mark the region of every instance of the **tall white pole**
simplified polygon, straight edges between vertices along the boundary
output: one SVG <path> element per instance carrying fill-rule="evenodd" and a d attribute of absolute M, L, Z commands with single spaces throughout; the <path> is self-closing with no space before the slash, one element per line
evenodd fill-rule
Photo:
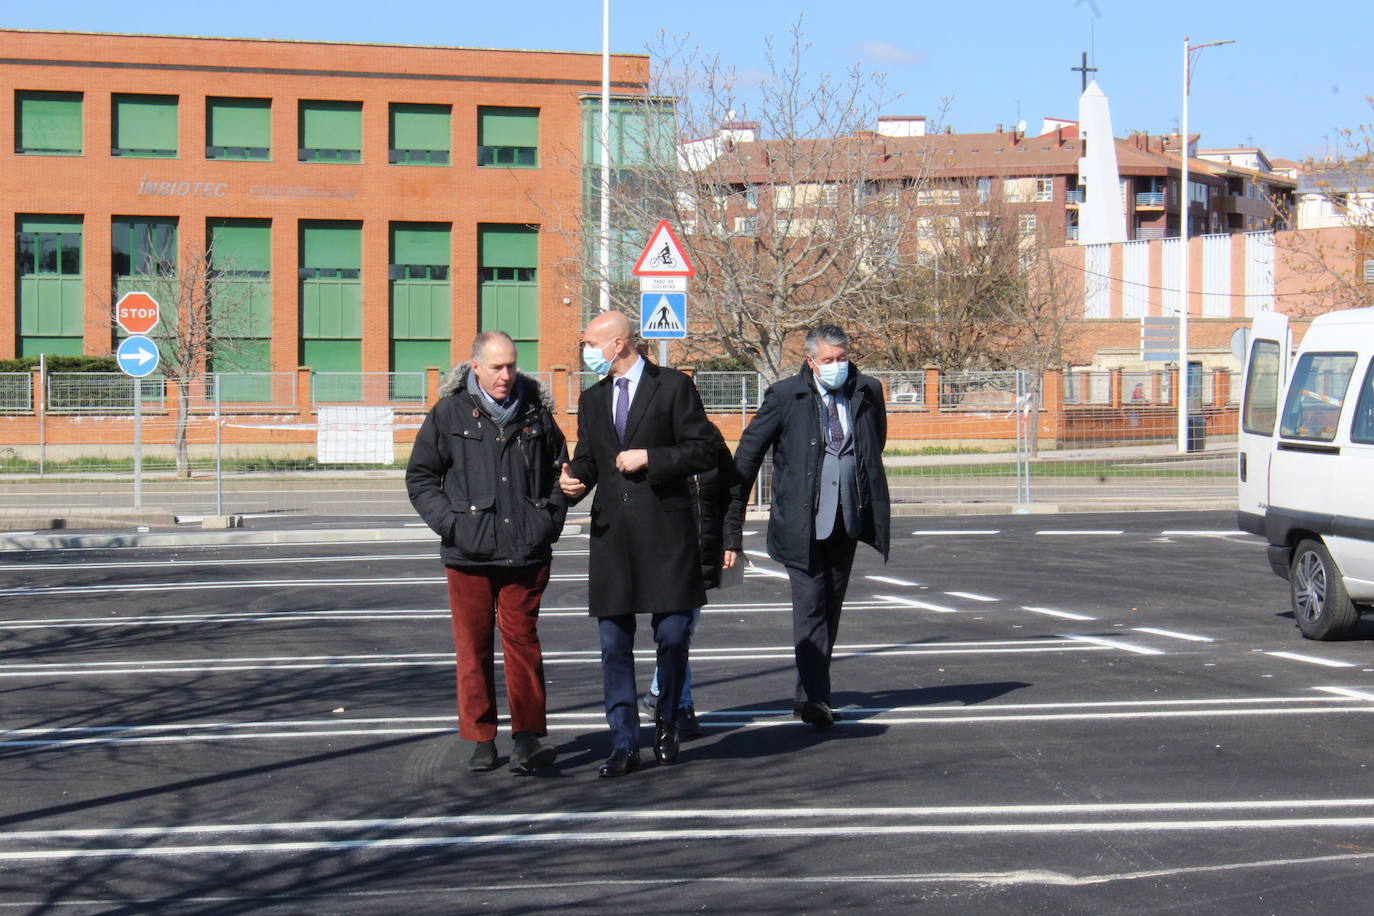
<path fill-rule="evenodd" d="M 1213 41 L 1190 47 L 1189 38 L 1185 37 L 1183 47 L 1180 168 L 1181 168 L 1179 281 L 1180 289 L 1179 333 L 1178 434 L 1177 446 L 1180 453 L 1186 453 L 1188 426 L 1188 319 L 1189 297 L 1189 217 L 1191 209 L 1191 196 L 1189 184 L 1189 142 L 1188 111 L 1192 54 L 1205 48 L 1233 43 L 1233 40 Z"/>
<path fill-rule="evenodd" d="M 610 175 L 610 110 L 610 0 L 603 0 L 603 21 L 602 78 L 600 112 L 599 233 L 599 310 L 604 312 L 610 309 L 610 215 L 609 211 L 610 199 L 609 191 Z"/>
<path fill-rule="evenodd" d="M 1188 115 L 1190 56 L 1189 38 L 1185 37 L 1183 46 L 1180 163 L 1181 174 L 1180 197 L 1180 262 L 1178 271 L 1180 303 L 1178 325 L 1178 390 L 1175 394 L 1177 401 L 1177 448 L 1180 453 L 1187 453 L 1188 415 L 1188 386 L 1189 222 L 1191 199 L 1189 184 L 1188 137 Z"/>

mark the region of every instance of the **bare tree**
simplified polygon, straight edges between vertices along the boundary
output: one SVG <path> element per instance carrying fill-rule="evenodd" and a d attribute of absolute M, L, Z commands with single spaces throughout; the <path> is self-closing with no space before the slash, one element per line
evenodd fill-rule
<path fill-rule="evenodd" d="M 1298 317 L 1306 317 L 1339 308 L 1374 306 L 1374 122 L 1341 132 L 1339 151 L 1326 160 L 1306 162 L 1299 176 L 1298 231 L 1278 232 L 1275 236 L 1276 253 L 1292 271 L 1295 287 L 1286 291 L 1305 304 L 1293 312 Z M 1283 210 L 1282 202 L 1275 202 L 1276 210 Z"/>
<path fill-rule="evenodd" d="M 854 68 L 840 78 L 805 71 L 807 47 L 798 21 L 781 51 L 766 42 L 767 72 L 750 108 L 734 73 L 716 59 L 664 39 L 654 55 L 658 82 L 650 106 L 671 98 L 674 117 L 645 121 L 662 132 L 643 138 L 638 167 L 614 176 L 611 219 L 631 245 L 646 238 L 659 219 L 670 218 L 697 273 L 691 285 L 691 333 L 686 343 L 688 356 L 726 357 L 773 380 L 791 373 L 800 333 L 826 319 L 852 325 L 860 304 L 885 301 L 895 294 L 896 264 L 911 224 L 906 214 L 922 171 L 918 153 L 901 160 L 873 128 L 883 105 L 891 101 L 881 76 Z M 621 283 L 614 291 L 617 307 L 636 312 L 633 286 Z M 583 263 L 594 277 L 595 260 L 585 255 Z"/>
<path fill-rule="evenodd" d="M 271 335 L 260 328 L 261 316 L 252 306 L 260 291 L 249 273 L 238 270 L 226 257 L 216 257 L 212 246 L 183 248 L 178 255 L 174 248 L 149 246 L 133 267 L 134 274 L 117 278 L 108 304 L 113 327 L 113 306 L 124 293 L 135 290 L 147 292 L 160 306 L 160 322 L 148 335 L 159 348 L 159 373 L 177 389 L 174 448 L 177 477 L 191 476 L 187 435 L 190 412 L 197 385 L 216 362 L 231 364 L 255 342 Z"/>

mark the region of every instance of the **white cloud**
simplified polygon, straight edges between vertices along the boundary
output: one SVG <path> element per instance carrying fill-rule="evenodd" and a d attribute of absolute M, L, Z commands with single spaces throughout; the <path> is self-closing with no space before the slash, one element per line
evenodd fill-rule
<path fill-rule="evenodd" d="M 927 56 L 922 52 L 901 47 L 889 42 L 869 41 L 860 43 L 855 48 L 856 53 L 863 59 L 890 64 L 918 64 L 924 62 Z"/>

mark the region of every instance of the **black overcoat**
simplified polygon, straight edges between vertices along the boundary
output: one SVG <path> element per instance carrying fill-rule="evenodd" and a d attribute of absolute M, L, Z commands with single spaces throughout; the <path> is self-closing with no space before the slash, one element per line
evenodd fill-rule
<path fill-rule="evenodd" d="M 689 610 L 705 604 L 696 530 L 687 478 L 714 466 L 722 438 L 708 419 L 692 379 L 680 372 L 646 362 L 627 417 L 625 443 L 620 444 L 612 422 L 612 381 L 609 376 L 583 392 L 579 400 L 578 441 L 569 472 L 595 491 L 590 520 L 589 613 L 596 618 L 633 613 L 665 613 Z M 646 470 L 623 476 L 614 465 L 620 451 L 643 448 L 649 451 Z"/>
<path fill-rule="evenodd" d="M 769 387 L 757 414 L 742 435 L 734 456 L 737 473 L 745 485 L 739 490 L 746 493 L 770 448 L 773 453 L 773 475 L 767 543 L 769 556 L 786 566 L 806 569 L 809 559 L 824 451 L 820 422 L 822 403 L 812 370 L 804 364 L 799 373 Z M 844 385 L 854 439 L 859 506 L 862 529 L 857 539 L 874 547 L 887 560 L 890 539 L 890 500 L 882 459 L 887 431 L 882 383 L 862 374 L 851 362 L 850 373 Z M 731 514 L 738 517 L 743 514 L 742 496 L 734 498 Z"/>

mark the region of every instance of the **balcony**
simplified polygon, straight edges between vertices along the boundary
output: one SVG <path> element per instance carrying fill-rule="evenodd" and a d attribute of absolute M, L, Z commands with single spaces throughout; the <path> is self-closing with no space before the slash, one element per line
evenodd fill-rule
<path fill-rule="evenodd" d="M 1162 227 L 1137 227 L 1135 235 L 1135 240 L 1156 240 L 1166 238 L 1166 229 Z"/>
<path fill-rule="evenodd" d="M 1080 188 L 1078 189 L 1067 189 L 1065 196 L 1066 203 L 1071 204 L 1080 204 L 1084 202 L 1085 196 L 1085 190 Z"/>
<path fill-rule="evenodd" d="M 1165 205 L 1166 192 L 1158 191 L 1150 192 L 1138 192 L 1135 196 L 1136 208 L 1163 208 Z"/>
<path fill-rule="evenodd" d="M 1066 227 L 1065 231 L 1067 240 L 1072 241 L 1077 241 L 1079 234 L 1079 227 L 1075 225 L 1067 226 Z"/>

